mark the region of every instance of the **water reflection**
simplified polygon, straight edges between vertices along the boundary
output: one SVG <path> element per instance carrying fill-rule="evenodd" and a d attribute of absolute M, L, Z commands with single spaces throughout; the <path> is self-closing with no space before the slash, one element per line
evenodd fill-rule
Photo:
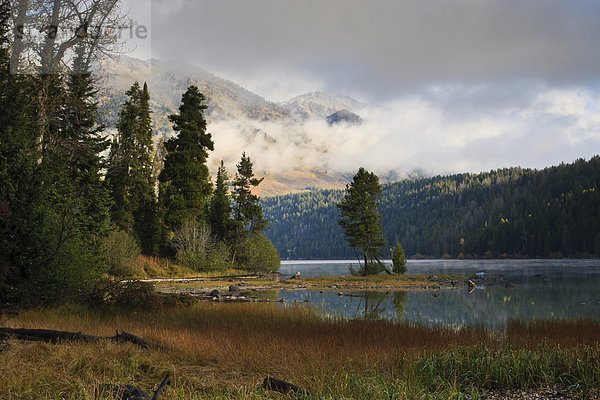
<path fill-rule="evenodd" d="M 426 273 L 468 274 L 478 270 L 486 270 L 486 276 L 503 278 L 498 283 L 478 288 L 470 292 L 466 289 L 414 292 L 354 292 L 342 293 L 331 291 L 281 291 L 279 297 L 289 301 L 305 301 L 331 315 L 352 318 L 378 319 L 382 318 L 432 326 L 438 325 L 457 326 L 483 325 L 496 330 L 502 330 L 510 319 L 536 320 L 541 319 L 579 319 L 584 318 L 600 320 L 600 266 L 594 262 L 571 263 L 568 267 L 551 263 L 533 262 L 469 263 L 461 262 L 450 266 L 441 263 L 436 266 L 429 262 Z"/>

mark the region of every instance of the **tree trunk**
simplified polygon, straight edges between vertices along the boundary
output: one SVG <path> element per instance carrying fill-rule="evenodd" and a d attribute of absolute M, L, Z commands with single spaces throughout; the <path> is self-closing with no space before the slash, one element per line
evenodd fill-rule
<path fill-rule="evenodd" d="M 11 48 L 10 71 L 13 74 L 18 74 L 20 71 L 21 56 L 24 48 L 23 39 L 26 33 L 26 17 L 29 6 L 29 0 L 21 0 L 18 4 L 18 8 L 13 29 L 14 29 L 13 40 L 13 44 Z"/>

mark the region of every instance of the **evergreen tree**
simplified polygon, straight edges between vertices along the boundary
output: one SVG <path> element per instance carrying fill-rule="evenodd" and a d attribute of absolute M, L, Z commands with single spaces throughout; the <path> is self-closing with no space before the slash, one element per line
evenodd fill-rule
<path fill-rule="evenodd" d="M 250 159 L 244 152 L 239 163 L 236 165 L 237 171 L 233 184 L 233 197 L 234 203 L 233 212 L 233 216 L 236 226 L 236 236 L 239 238 L 243 236 L 245 232 L 261 232 L 267 227 L 267 221 L 263 215 L 262 207 L 258 196 L 252 193 L 252 188 L 256 187 L 262 182 L 264 178 L 259 179 L 254 176 L 253 169 L 253 165 Z"/>
<path fill-rule="evenodd" d="M 407 261 L 404 250 L 400 242 L 398 240 L 396 244 L 392 250 L 392 254 L 393 272 L 403 274 L 407 271 Z"/>
<path fill-rule="evenodd" d="M 101 166 L 99 153 L 105 148 L 95 124 L 95 104 L 92 99 L 95 93 L 89 75 L 73 76 L 56 75 L 46 81 L 52 101 L 45 105 L 46 124 L 43 144 L 39 142 L 39 133 L 36 129 L 37 104 L 31 93 L 36 93 L 40 83 L 40 77 L 11 75 L 8 71 L 5 35 L 1 35 L 0 110 L 0 180 L 0 286 L 7 285 L 0 292 L 3 300 L 35 301 L 38 305 L 48 301 L 58 301 L 77 296 L 90 287 L 99 276 L 103 265 L 100 243 L 107 224 L 106 192 L 102 188 L 100 173 Z"/>
<path fill-rule="evenodd" d="M 231 239 L 233 226 L 231 201 L 227 185 L 228 175 L 222 160 L 218 169 L 216 179 L 215 189 L 211 198 L 208 213 L 208 221 L 213 235 L 218 239 L 224 241 Z"/>
<path fill-rule="evenodd" d="M 112 218 L 119 228 L 136 236 L 145 254 L 156 254 L 158 243 L 158 220 L 152 157 L 153 153 L 152 130 L 149 102 L 150 98 L 146 82 L 142 89 L 137 82 L 125 93 L 128 97 L 121 111 L 117 125 L 118 133 L 112 142 L 106 178 L 113 199 Z"/>
<path fill-rule="evenodd" d="M 351 247 L 358 249 L 363 253 L 364 265 L 364 276 L 370 272 L 369 264 L 378 259 L 381 247 L 385 245 L 385 241 L 378 208 L 382 189 L 377 176 L 361 167 L 351 183 L 347 185 L 345 197 L 338 205 L 341 212 L 341 218 L 338 222 L 342 228 L 346 239 Z"/>
<path fill-rule="evenodd" d="M 84 213 L 88 219 L 86 228 L 101 236 L 105 233 L 109 222 L 109 207 L 110 197 L 101 177 L 105 164 L 101 155 L 109 146 L 109 142 L 103 137 L 104 127 L 97 124 L 96 120 L 98 104 L 95 98 L 97 94 L 93 79 L 89 70 L 89 62 L 86 58 L 86 53 L 84 45 L 79 45 L 76 49 L 73 72 L 67 81 L 66 109 L 63 121 L 64 127 L 64 146 L 67 164 L 72 181 L 77 188 L 82 200 Z"/>
<path fill-rule="evenodd" d="M 206 164 L 209 151 L 214 150 L 214 144 L 210 133 L 206 132 L 207 124 L 203 114 L 207 107 L 204 96 L 196 86 L 190 86 L 182 97 L 182 103 L 179 109 L 179 114 L 170 115 L 169 118 L 177 135 L 165 143 L 167 153 L 164 162 L 164 167 L 159 177 L 160 185 L 160 197 L 161 211 L 166 228 L 172 232 L 181 227 L 186 220 L 205 221 L 204 213 L 212 190 L 208 168 Z"/>
<path fill-rule="evenodd" d="M 39 189 L 42 183 L 34 140 L 34 134 L 31 129 L 31 118 L 30 99 L 27 95 L 27 85 L 22 76 L 11 74 L 10 69 L 10 0 L 1 0 L 0 5 L 0 301 L 14 300 L 18 286 L 31 276 L 28 272 L 42 260 L 43 249 L 34 241 L 41 232 L 38 219 L 38 206 L 41 202 L 41 194 Z"/>

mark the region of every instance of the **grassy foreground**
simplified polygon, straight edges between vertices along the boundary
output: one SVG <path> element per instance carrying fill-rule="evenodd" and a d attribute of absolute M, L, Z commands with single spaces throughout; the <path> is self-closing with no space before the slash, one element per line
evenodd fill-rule
<path fill-rule="evenodd" d="M 78 306 L 27 312 L 15 318 L 0 321 L 3 326 L 69 330 L 101 335 L 113 335 L 117 329 L 130 331 L 147 339 L 165 344 L 165 350 L 143 350 L 133 345 L 104 342 L 92 344 L 60 344 L 30 343 L 11 341 L 7 349 L 0 351 L 0 385 L 3 399 L 94 399 L 98 387 L 103 383 L 133 384 L 148 391 L 152 390 L 168 371 L 175 382 L 164 394 L 163 399 L 281 399 L 287 397 L 256 387 L 268 373 L 300 385 L 325 398 L 342 399 L 375 399 L 462 398 L 466 394 L 478 399 L 483 390 L 533 389 L 541 387 L 565 387 L 575 393 L 596 393 L 600 380 L 600 323 L 587 321 L 522 323 L 511 322 L 505 332 L 493 334 L 479 328 L 459 329 L 432 329 L 382 321 L 340 320 L 327 319 L 305 307 L 285 307 L 275 304 L 199 304 L 195 306 L 150 311 L 94 310 Z"/>

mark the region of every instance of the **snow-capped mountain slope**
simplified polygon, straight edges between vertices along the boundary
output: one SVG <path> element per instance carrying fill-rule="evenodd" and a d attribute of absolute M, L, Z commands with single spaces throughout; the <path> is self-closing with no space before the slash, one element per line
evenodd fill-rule
<path fill-rule="evenodd" d="M 334 96 L 319 92 L 313 92 L 297 96 L 285 102 L 279 104 L 297 118 L 302 120 L 307 119 L 324 119 L 328 116 L 340 110 L 348 110 L 356 113 L 363 109 L 366 105 L 352 98 L 343 96 Z"/>
<path fill-rule="evenodd" d="M 284 108 L 257 95 L 230 81 L 218 77 L 200 68 L 185 64 L 168 63 L 160 60 L 144 61 L 124 56 L 116 61 L 106 62 L 102 67 L 99 74 L 105 90 L 101 103 L 101 117 L 104 123 L 110 126 L 114 125 L 119 109 L 125 98 L 124 94 L 135 81 L 148 83 L 152 101 L 152 107 L 157 123 L 157 133 L 169 134 L 170 126 L 167 119 L 167 115 L 176 111 L 179 106 L 182 95 L 190 85 L 196 85 L 207 98 L 209 107 L 207 113 L 211 120 L 224 120 L 245 118 L 263 120 L 276 120 L 287 119 L 291 117 L 290 112 Z"/>
<path fill-rule="evenodd" d="M 207 98 L 207 119 L 215 144 L 215 150 L 209 157 L 210 168 L 215 170 L 220 160 L 224 160 L 231 175 L 243 150 L 254 160 L 256 173 L 266 178 L 260 189 L 264 196 L 302 191 L 311 188 L 342 188 L 347 180 L 347 171 L 338 171 L 329 166 L 326 161 L 332 145 L 328 140 L 327 116 L 344 109 L 359 112 L 365 105 L 349 97 L 333 96 L 316 92 L 298 96 L 285 103 L 274 103 L 238 85 L 195 66 L 171 63 L 157 60 L 145 61 L 122 56 L 119 60 L 104 63 L 98 74 L 102 87 L 99 112 L 101 121 L 110 129 L 115 127 L 120 109 L 125 99 L 125 93 L 135 81 L 148 83 L 157 141 L 173 134 L 168 115 L 177 112 L 182 94 L 191 85 L 196 85 Z"/>

